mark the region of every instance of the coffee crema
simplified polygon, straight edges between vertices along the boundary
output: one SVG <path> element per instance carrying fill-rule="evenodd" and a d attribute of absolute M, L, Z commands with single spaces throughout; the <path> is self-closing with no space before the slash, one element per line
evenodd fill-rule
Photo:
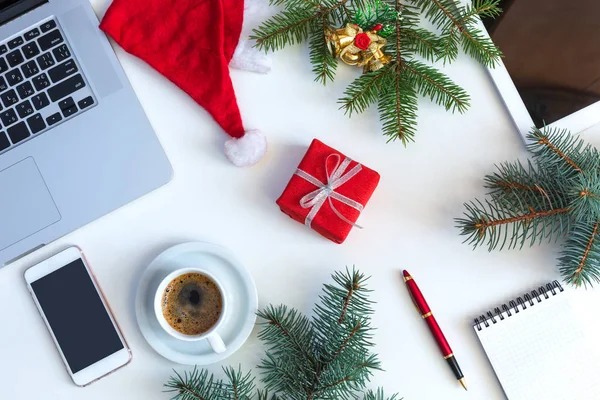
<path fill-rule="evenodd" d="M 221 292 L 214 280 L 207 276 L 196 272 L 191 272 L 179 276 L 173 279 L 166 287 L 163 294 L 162 309 L 163 315 L 170 326 L 180 333 L 187 335 L 199 335 L 208 331 L 219 321 L 223 307 L 223 300 Z"/>

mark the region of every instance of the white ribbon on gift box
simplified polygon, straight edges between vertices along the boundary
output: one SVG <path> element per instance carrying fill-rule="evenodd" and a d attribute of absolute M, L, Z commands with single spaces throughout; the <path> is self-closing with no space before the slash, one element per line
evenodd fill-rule
<path fill-rule="evenodd" d="M 295 174 L 319 188 L 301 198 L 300 203 L 301 207 L 306 209 L 311 208 L 305 220 L 305 224 L 310 228 L 314 218 L 327 200 L 333 212 L 343 221 L 362 230 L 362 227 L 354 223 L 341 214 L 335 207 L 332 201 L 334 199 L 339 201 L 362 212 L 364 208 L 363 205 L 335 191 L 338 188 L 353 178 L 361 171 L 362 167 L 359 163 L 345 174 L 344 173 L 353 160 L 346 158 L 340 163 L 342 157 L 338 154 L 331 154 L 326 158 L 325 165 L 327 180 L 326 184 L 301 169 L 297 169 Z M 329 170 L 329 160 L 333 157 L 337 158 L 336 166 L 330 174 Z"/>

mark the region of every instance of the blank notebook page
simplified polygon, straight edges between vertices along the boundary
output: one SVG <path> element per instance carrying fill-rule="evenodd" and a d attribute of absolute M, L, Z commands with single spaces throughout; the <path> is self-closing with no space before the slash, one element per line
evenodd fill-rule
<path fill-rule="evenodd" d="M 559 400 L 587 400 L 600 399 L 600 360 L 597 349 L 600 338 L 600 332 L 591 332 L 585 321 L 586 314 L 581 315 L 572 304 L 570 292 L 561 288 L 554 293 L 534 291 L 526 299 L 521 298 L 476 320 L 475 330 L 508 399 L 513 400 L 530 399 Z M 588 319 L 597 317 L 587 314 Z"/>

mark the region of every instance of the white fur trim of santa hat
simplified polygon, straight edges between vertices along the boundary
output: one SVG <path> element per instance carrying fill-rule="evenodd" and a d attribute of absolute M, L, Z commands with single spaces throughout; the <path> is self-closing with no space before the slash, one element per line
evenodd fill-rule
<path fill-rule="evenodd" d="M 225 155 L 233 164 L 239 167 L 245 167 L 255 165 L 266 154 L 267 148 L 267 140 L 263 133 L 258 130 L 249 130 L 240 138 L 233 138 L 226 141 L 224 146 L 225 148 Z"/>
<path fill-rule="evenodd" d="M 265 0 L 244 0 L 244 11 L 242 29 L 239 41 L 229 65 L 232 68 L 265 74 L 271 71 L 272 63 L 272 57 L 265 52 L 255 47 L 256 41 L 250 38 L 253 34 L 253 29 L 272 16 L 276 7 L 269 7 L 269 1 Z"/>

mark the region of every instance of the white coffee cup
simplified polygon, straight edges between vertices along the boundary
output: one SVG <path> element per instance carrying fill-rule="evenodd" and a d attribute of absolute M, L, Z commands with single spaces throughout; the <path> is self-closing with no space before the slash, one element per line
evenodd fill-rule
<path fill-rule="evenodd" d="M 209 273 L 201 269 L 195 268 L 184 268 L 175 271 L 166 276 L 159 285 L 155 294 L 154 305 L 155 314 L 161 327 L 170 335 L 180 340 L 187 341 L 196 341 L 207 340 L 214 352 L 218 354 L 222 353 L 226 351 L 226 347 L 222 339 L 217 332 L 219 328 L 223 323 L 227 308 L 226 296 L 223 287 L 217 279 Z M 198 335 L 190 335 L 184 334 L 176 330 L 169 324 L 164 316 L 162 306 L 165 289 L 171 281 L 180 276 L 189 273 L 198 273 L 206 276 L 213 280 L 221 293 L 222 299 L 222 310 L 219 319 L 213 327 L 208 331 Z"/>

